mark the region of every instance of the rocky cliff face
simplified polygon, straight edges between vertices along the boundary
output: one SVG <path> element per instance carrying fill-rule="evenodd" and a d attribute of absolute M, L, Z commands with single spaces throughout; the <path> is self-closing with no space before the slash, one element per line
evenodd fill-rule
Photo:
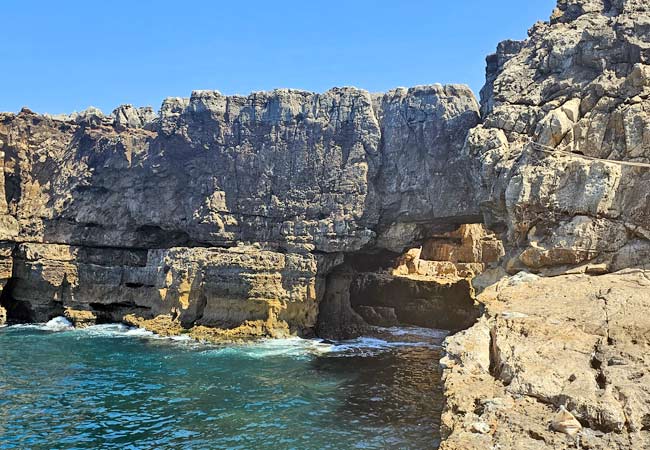
<path fill-rule="evenodd" d="M 483 124 L 470 131 L 465 151 L 472 161 L 480 199 L 486 221 L 492 226 L 505 229 L 511 250 L 508 268 L 512 273 L 520 269 L 557 273 L 570 266 L 593 262 L 604 263 L 612 270 L 648 263 L 650 256 L 650 198 L 647 187 L 650 176 L 648 168 L 586 159 L 581 156 L 646 164 L 650 161 L 650 118 L 648 114 L 650 86 L 650 15 L 646 1 L 560 0 L 549 23 L 535 23 L 526 41 L 500 43 L 496 54 L 488 58 L 487 83 L 482 92 Z"/>
<path fill-rule="evenodd" d="M 362 252 L 397 251 L 437 230 L 480 217 L 473 190 L 461 153 L 466 134 L 479 121 L 478 105 L 467 87 L 434 85 L 374 95 L 353 88 L 335 89 L 322 94 L 283 90 L 231 98 L 212 91 L 195 91 L 189 99 L 167 98 L 158 114 L 124 105 L 106 117 L 94 109 L 72 116 L 41 116 L 26 110 L 0 116 L 0 138 L 3 155 L 0 238 L 7 243 L 5 259 L 14 272 L 3 301 L 10 318 L 40 320 L 65 312 L 74 317 L 121 320 L 128 314 L 147 319 L 166 314 L 185 326 L 206 325 L 227 329 L 270 321 L 279 326 L 261 327 L 270 335 L 287 332 L 308 333 L 314 328 L 328 273 L 348 255 Z"/>
<path fill-rule="evenodd" d="M 482 92 L 483 123 L 470 131 L 464 150 L 473 163 L 478 198 L 488 225 L 504 231 L 507 254 L 500 272 L 485 273 L 474 280 L 474 286 L 487 286 L 478 299 L 485 309 L 482 318 L 472 327 L 446 341 L 445 392 L 448 402 L 443 418 L 443 449 L 563 449 L 568 448 L 633 449 L 650 447 L 650 391 L 647 378 L 650 325 L 645 318 L 649 297 L 650 231 L 650 114 L 650 6 L 646 0 L 560 0 L 549 22 L 535 24 L 524 42 L 503 42 L 488 60 L 487 83 Z M 503 267 L 512 274 L 524 270 L 558 277 L 544 278 L 525 272 L 504 278 Z"/>
<path fill-rule="evenodd" d="M 5 244 L 5 266 L 18 274 L 9 286 L 19 291 L 26 261 L 23 250 L 33 243 L 71 246 L 68 252 L 94 254 L 92 264 L 127 274 L 110 281 L 120 289 L 169 289 L 167 278 L 152 271 L 174 266 L 174 258 L 154 267 L 149 256 L 151 250 L 244 247 L 308 259 L 315 268 L 311 273 L 315 293 L 308 298 L 291 287 L 270 295 L 284 305 L 308 303 L 313 311 L 324 297 L 330 270 L 353 283 L 359 255 L 376 255 L 373 270 L 393 265 L 385 260 L 463 224 L 482 222 L 501 235 L 507 253 L 501 265 L 511 274 L 523 269 L 552 276 L 580 266 L 605 272 L 646 264 L 650 257 L 650 199 L 646 187 L 649 177 L 650 147 L 648 105 L 650 90 L 650 17 L 643 1 L 562 0 L 548 23 L 536 23 L 525 42 L 504 41 L 488 59 L 487 82 L 481 93 L 481 111 L 467 87 L 434 85 L 374 95 L 354 88 L 334 89 L 323 94 L 286 90 L 227 97 L 213 91 L 195 91 L 189 99 L 167 98 L 157 115 L 149 108 L 120 107 L 108 117 L 93 109 L 71 116 L 39 116 L 28 111 L 0 116 L 3 173 L 0 190 L 0 238 Z M 49 292 L 34 302 L 33 318 L 42 319 L 52 311 L 79 301 Z M 334 311 L 347 311 L 348 319 L 331 318 L 330 322 L 359 323 L 339 294 Z M 134 270 L 113 253 L 136 254 L 147 271 Z M 233 285 L 239 308 L 255 296 Z M 279 269 L 272 263 L 256 271 L 273 277 Z M 314 321 L 297 321 L 295 330 L 312 329 Z M 15 298 L 28 310 L 31 300 L 23 295 Z M 178 305 L 159 308 L 148 307 L 158 315 Z M 197 298 L 203 298 L 203 281 L 197 281 Z M 122 302 L 140 309 L 133 299 Z M 225 320 L 231 327 L 243 322 Z"/>
<path fill-rule="evenodd" d="M 295 334 L 343 337 L 360 333 L 371 323 L 387 325 L 402 322 L 458 329 L 474 326 L 448 340 L 445 379 L 448 406 L 443 417 L 444 448 L 645 448 L 649 446 L 648 325 L 642 316 L 647 307 L 650 230 L 650 7 L 645 0 L 560 0 L 549 21 L 533 25 L 525 42 L 505 41 L 489 59 L 480 108 L 469 89 L 461 86 L 426 86 L 374 95 L 354 88 L 334 89 L 322 94 L 285 90 L 228 97 L 212 91 L 195 91 L 189 99 L 167 99 L 157 115 L 149 108 L 120 107 L 108 117 L 93 109 L 70 116 L 42 116 L 28 111 L 0 115 L 0 282 L 5 288 L 0 299 L 0 320 L 44 320 L 63 313 L 79 324 L 119 320 L 167 333 L 188 333 L 198 338 L 219 339 Z M 568 431 L 582 426 L 581 441 L 549 429 Z M 560 423 L 554 418 L 559 406 L 566 407 Z"/>
<path fill-rule="evenodd" d="M 48 118 L 26 112 L 2 117 L 3 150 L 5 155 L 6 238 L 95 246 L 117 246 L 143 248 L 180 246 L 231 246 L 241 242 L 268 243 L 289 252 L 295 249 L 332 253 L 355 251 L 375 241 L 392 225 L 479 214 L 472 197 L 472 185 L 457 165 L 467 131 L 478 123 L 477 104 L 468 88 L 435 86 L 396 90 L 378 97 L 353 88 L 335 89 L 323 94 L 284 90 L 230 98 L 215 92 L 195 91 L 190 99 L 166 99 L 158 116 L 147 115 L 129 106 L 120 107 L 108 118 L 91 111 L 75 118 Z M 438 195 L 447 185 L 457 188 L 451 197 Z"/>

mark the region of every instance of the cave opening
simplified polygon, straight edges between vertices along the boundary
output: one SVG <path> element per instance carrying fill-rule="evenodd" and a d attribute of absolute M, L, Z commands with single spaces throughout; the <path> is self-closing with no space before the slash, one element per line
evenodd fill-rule
<path fill-rule="evenodd" d="M 32 310 L 27 302 L 20 301 L 14 298 L 13 294 L 16 284 L 16 280 L 12 277 L 7 280 L 7 281 L 0 295 L 0 307 L 4 309 L 6 315 L 5 319 L 7 323 L 11 324 L 22 323 L 27 323 L 32 321 L 34 314 Z"/>
<path fill-rule="evenodd" d="M 328 275 L 319 313 L 317 332 L 319 336 L 326 338 L 348 338 L 362 333 L 365 327 L 415 326 L 442 329 L 456 332 L 470 327 L 480 315 L 480 307 L 476 301 L 472 279 L 496 264 L 504 254 L 503 244 L 496 234 L 479 223 L 460 224 L 450 231 L 431 234 L 409 248 L 402 254 L 386 250 L 371 252 L 358 252 L 346 256 L 343 264 Z"/>

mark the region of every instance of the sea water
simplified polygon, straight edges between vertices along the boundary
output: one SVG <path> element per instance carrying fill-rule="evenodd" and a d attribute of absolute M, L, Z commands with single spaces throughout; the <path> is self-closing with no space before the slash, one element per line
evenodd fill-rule
<path fill-rule="evenodd" d="M 439 445 L 438 427 L 442 403 L 439 362 L 443 331 L 407 328 L 380 329 L 371 337 L 335 343 L 297 338 L 228 345 L 211 345 L 182 338 L 168 339 L 122 325 L 100 325 L 82 329 L 73 329 L 63 318 L 42 325 L 15 325 L 0 328 L 0 449 L 407 449 L 432 449 Z"/>

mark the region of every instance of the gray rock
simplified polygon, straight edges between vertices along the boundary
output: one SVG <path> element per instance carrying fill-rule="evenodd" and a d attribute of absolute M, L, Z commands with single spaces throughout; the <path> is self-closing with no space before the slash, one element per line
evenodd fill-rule
<path fill-rule="evenodd" d="M 619 165 L 616 161 L 650 163 L 650 141 L 645 131 L 650 125 L 650 116 L 647 112 L 650 92 L 650 35 L 642 24 L 650 24 L 650 11 L 645 1 L 560 0 L 550 23 L 538 23 L 530 30 L 528 39 L 522 42 L 507 41 L 499 45 L 496 54 L 489 57 L 487 83 L 481 94 L 483 123 L 471 131 L 465 147 L 465 154 L 472 159 L 477 196 L 486 220 L 491 226 L 507 228 L 507 243 L 510 248 L 509 270 L 531 269 L 540 272 L 553 267 L 569 267 L 590 262 L 619 266 L 643 265 L 647 260 L 641 252 L 635 259 L 629 252 L 630 246 L 639 246 L 639 238 L 647 240 L 650 209 L 647 193 L 650 169 Z M 613 162 L 580 159 L 581 154 Z M 567 153 L 553 153 L 554 149 L 562 150 Z"/>
<path fill-rule="evenodd" d="M 336 88 L 322 94 L 283 89 L 242 96 L 225 96 L 216 91 L 194 91 L 189 99 L 166 98 L 157 117 L 150 109 L 121 105 L 108 118 L 93 108 L 76 116 L 74 122 L 63 122 L 26 111 L 0 117 L 0 134 L 5 165 L 0 206 L 0 238 L 17 243 L 31 243 L 17 254 L 10 314 L 38 321 L 64 315 L 84 325 L 104 316 L 163 330 L 161 322 L 147 322 L 164 315 L 168 327 L 187 326 L 249 330 L 253 333 L 289 332 L 310 335 L 320 311 L 320 334 L 332 337 L 353 336 L 363 330 L 366 324 L 352 309 L 342 283 L 325 277 L 344 259 L 341 255 L 388 250 L 398 252 L 440 230 L 450 228 L 479 215 L 462 150 L 467 131 L 479 122 L 477 103 L 468 87 L 432 85 L 398 90 L 376 96 L 355 88 Z M 242 245 L 267 260 L 260 277 L 249 275 L 251 260 L 231 256 Z M 296 260 L 316 264 L 294 282 L 281 275 L 286 263 Z M 174 291 L 160 272 L 176 274 L 190 284 Z M 47 258 L 25 256 L 39 243 Z M 126 257 L 141 258 L 136 269 L 123 263 Z M 262 289 L 274 294 L 274 301 L 259 298 Z M 233 278 L 228 286 L 215 288 L 223 277 Z M 265 280 L 257 288 L 252 278 Z M 291 287 L 293 283 L 303 284 L 304 290 Z M 210 249 L 208 259 L 200 248 Z"/>

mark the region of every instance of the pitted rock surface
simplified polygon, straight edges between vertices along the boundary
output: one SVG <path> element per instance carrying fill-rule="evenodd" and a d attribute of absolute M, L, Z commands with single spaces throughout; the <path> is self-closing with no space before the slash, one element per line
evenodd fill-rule
<path fill-rule="evenodd" d="M 509 272 L 514 273 L 521 269 L 543 271 L 549 268 L 565 268 L 590 261 L 608 265 L 611 270 L 647 264 L 650 256 L 650 198 L 647 187 L 650 176 L 650 168 L 622 166 L 617 161 L 650 163 L 650 114 L 650 12 L 646 1 L 561 0 L 548 23 L 537 22 L 531 29 L 527 41 L 501 43 L 495 55 L 488 58 L 487 83 L 481 93 L 483 123 L 471 131 L 466 147 L 467 156 L 473 161 L 475 179 L 486 220 L 492 227 L 507 229 L 506 243 L 510 246 Z M 580 154 L 608 161 L 586 160 Z"/>
<path fill-rule="evenodd" d="M 8 264 L 15 260 L 9 317 L 43 321 L 62 313 L 84 325 L 95 320 L 120 320 L 126 315 L 139 315 L 145 321 L 164 314 L 184 326 L 207 326 L 228 329 L 250 322 L 274 322 L 263 330 L 308 335 L 314 331 L 329 271 L 343 261 L 345 254 L 386 249 L 396 252 L 440 228 L 447 229 L 480 213 L 461 153 L 467 132 L 479 122 L 478 104 L 468 87 L 431 85 L 373 95 L 355 88 L 334 89 L 321 94 L 286 89 L 229 98 L 216 91 L 195 91 L 190 98 L 167 98 L 156 116 L 151 109 L 123 105 L 107 117 L 95 108 L 69 116 L 42 116 L 25 109 L 18 114 L 0 115 L 0 136 L 4 177 L 0 181 L 0 239 L 8 243 Z M 135 266 L 124 259 L 137 258 Z"/>

